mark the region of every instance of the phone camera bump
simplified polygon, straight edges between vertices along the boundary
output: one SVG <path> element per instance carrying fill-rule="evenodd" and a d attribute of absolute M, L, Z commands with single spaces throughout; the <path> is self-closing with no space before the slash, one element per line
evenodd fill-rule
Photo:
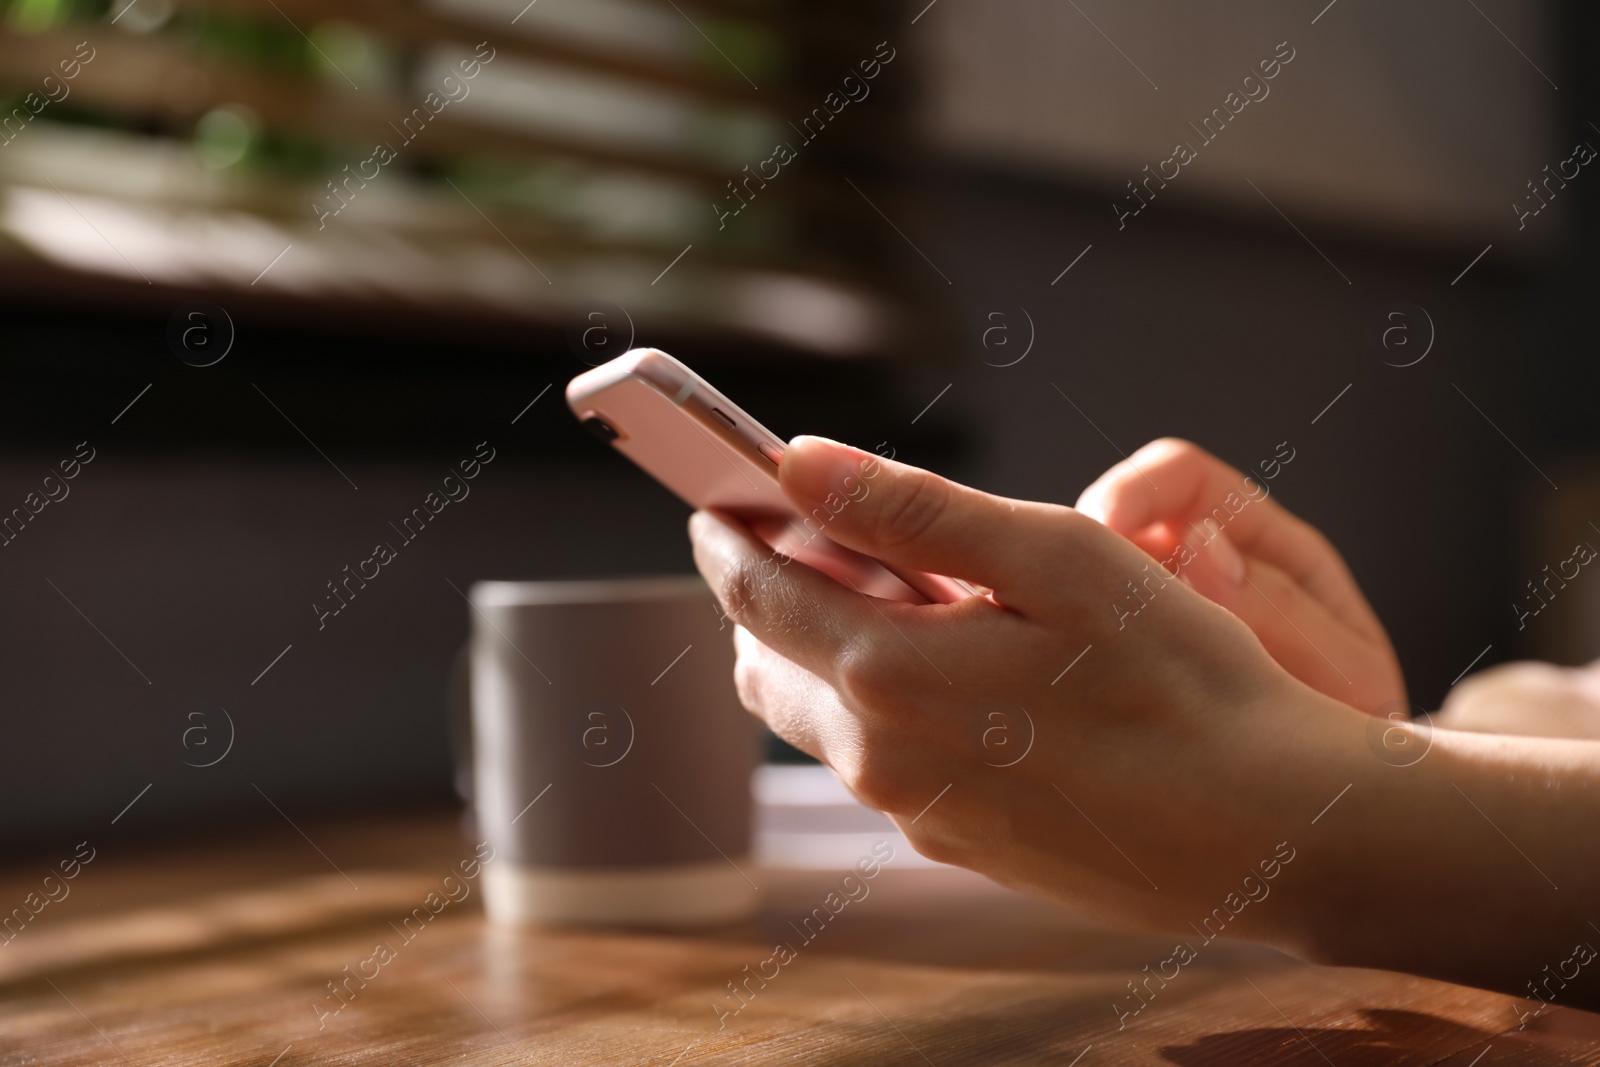
<path fill-rule="evenodd" d="M 599 440 L 609 443 L 616 440 L 621 435 L 614 427 L 604 419 L 596 415 L 590 415 L 582 420 L 582 425 Z"/>

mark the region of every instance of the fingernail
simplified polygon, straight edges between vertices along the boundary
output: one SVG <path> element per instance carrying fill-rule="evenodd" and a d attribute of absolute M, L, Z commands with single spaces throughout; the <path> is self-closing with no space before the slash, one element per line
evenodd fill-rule
<path fill-rule="evenodd" d="M 784 483 L 793 492 L 813 502 L 822 503 L 834 494 L 847 494 L 852 490 L 846 480 L 862 477 L 868 464 L 877 458 L 850 446 L 822 437 L 802 435 L 792 439 L 782 461 L 781 476 Z"/>
<path fill-rule="evenodd" d="M 1241 585 L 1245 577 L 1245 561 L 1237 548 L 1233 546 L 1225 534 L 1219 531 L 1206 547 L 1212 553 L 1212 557 L 1218 571 L 1233 585 Z"/>

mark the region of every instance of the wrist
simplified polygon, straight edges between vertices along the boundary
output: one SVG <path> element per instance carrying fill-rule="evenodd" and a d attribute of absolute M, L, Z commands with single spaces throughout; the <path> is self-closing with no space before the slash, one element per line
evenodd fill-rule
<path fill-rule="evenodd" d="M 1366 955 L 1363 948 L 1352 949 L 1348 939 L 1353 917 L 1372 914 L 1366 894 L 1377 862 L 1373 856 L 1374 826 L 1381 826 L 1399 803 L 1394 793 L 1407 785 L 1406 776 L 1386 776 L 1377 772 L 1395 770 L 1382 762 L 1367 739 L 1373 717 L 1286 677 L 1284 684 L 1266 702 L 1271 739 L 1259 751 L 1266 764 L 1258 772 L 1267 785 L 1267 795 L 1259 800 L 1257 836 L 1270 836 L 1274 842 L 1287 842 L 1296 856 L 1279 877 L 1280 904 L 1267 914 L 1255 937 L 1297 958 L 1330 965 L 1352 965 L 1349 954 Z"/>
<path fill-rule="evenodd" d="M 1370 717 L 1285 675 L 1217 712 L 1226 727 L 1209 731 L 1188 758 L 1227 768 L 1227 789 L 1219 796 L 1190 798 L 1195 810 L 1209 809 L 1203 840 L 1189 854 L 1184 875 L 1192 890 L 1188 908 L 1199 907 L 1201 915 L 1247 875 L 1268 884 L 1255 888 L 1273 898 L 1249 909 L 1247 922 L 1238 922 L 1230 932 L 1305 959 L 1326 963 L 1339 947 L 1337 934 L 1348 899 L 1340 884 L 1344 871 L 1365 865 L 1360 829 L 1371 816 L 1363 813 L 1351 819 L 1345 805 L 1360 792 L 1377 792 L 1366 779 L 1376 761 L 1363 738 Z M 1175 916 L 1175 930 L 1194 927 L 1194 915 Z"/>

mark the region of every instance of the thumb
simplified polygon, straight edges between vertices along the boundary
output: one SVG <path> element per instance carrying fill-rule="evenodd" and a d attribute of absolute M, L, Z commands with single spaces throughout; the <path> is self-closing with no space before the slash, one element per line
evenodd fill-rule
<path fill-rule="evenodd" d="M 783 489 L 805 518 L 808 526 L 819 530 L 831 540 L 894 566 L 960 578 L 992 588 L 1000 601 L 1014 605 L 1035 583 L 1040 560 L 1048 558 L 1047 546 L 1054 538 L 1046 520 L 1049 512 L 1071 513 L 1066 509 L 1001 498 L 959 484 L 913 466 L 876 456 L 825 438 L 797 436 L 783 454 L 779 474 Z"/>

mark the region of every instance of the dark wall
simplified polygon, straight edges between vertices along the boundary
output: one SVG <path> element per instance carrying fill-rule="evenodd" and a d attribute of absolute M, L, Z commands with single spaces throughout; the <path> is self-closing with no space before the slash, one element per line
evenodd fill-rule
<path fill-rule="evenodd" d="M 977 446 L 963 466 L 977 483 L 997 492 L 1069 503 L 1108 466 L 1156 436 L 1184 436 L 1247 470 L 1288 442 L 1296 457 L 1270 486 L 1279 501 L 1320 528 L 1340 547 L 1396 640 L 1415 699 L 1429 707 L 1486 643 L 1509 653 L 1508 599 L 1522 494 L 1544 483 L 1462 395 L 1476 403 L 1526 449 L 1540 441 L 1528 408 L 1519 319 L 1525 277 L 1481 264 L 1454 288 L 1449 284 L 1473 254 L 1417 254 L 1353 244 L 1321 232 L 1311 235 L 1338 271 L 1290 229 L 1175 214 L 1119 233 L 1100 199 L 1018 181 L 969 174 L 948 176 L 929 200 L 926 220 L 911 236 L 954 281 L 950 294 L 973 335 L 972 356 L 959 366 L 918 376 L 924 398 L 954 383 L 933 411 L 966 424 Z M 1412 368 L 1374 341 L 1374 325 L 1396 299 L 1423 307 L 1438 329 L 1433 351 Z M 1031 354 L 1013 367 L 994 367 L 1020 354 L 1027 330 L 1024 308 L 1038 334 Z M 983 329 L 1004 322 L 1011 334 L 1007 347 L 981 345 Z M 1061 269 L 1091 243 L 1093 248 L 1054 286 Z"/>
<path fill-rule="evenodd" d="M 451 664 L 468 631 L 464 591 L 477 579 L 529 579 L 691 571 L 683 504 L 579 429 L 561 397 L 565 381 L 585 368 L 559 337 L 420 336 L 299 326 L 234 308 L 236 343 L 224 361 L 203 369 L 185 364 L 168 348 L 166 315 L 87 314 L 64 303 L 9 307 L 0 373 L 0 515 L 23 502 L 63 460 L 92 456 L 70 481 L 49 483 L 57 496 L 0 546 L 0 637 L 6 668 L 6 773 L 0 777 L 0 842 L 55 841 L 113 817 L 150 784 L 117 831 L 147 833 L 244 818 L 278 818 L 263 793 L 296 819 L 339 807 L 448 797 L 451 779 L 444 705 Z M 887 371 L 747 352 L 748 360 L 707 345 L 708 372 L 787 435 L 806 428 L 862 440 L 892 408 Z M 493 454 L 467 486 L 410 540 L 398 528 L 461 462 Z M 327 583 L 339 585 L 384 540 L 398 556 L 339 610 Z M 913 437 L 925 453 L 947 458 L 954 446 L 932 428 Z M 650 322 L 639 323 L 641 343 L 657 336 Z"/>
<path fill-rule="evenodd" d="M 925 193 L 919 210 L 898 220 L 907 237 L 903 270 L 920 273 L 964 325 L 965 361 L 912 376 L 906 404 L 916 408 L 950 386 L 929 416 L 963 424 L 975 444 L 960 468 L 986 489 L 1068 503 L 1107 466 L 1155 436 L 1185 436 L 1245 469 L 1288 441 L 1297 459 L 1272 486 L 1280 501 L 1323 530 L 1342 551 L 1395 640 L 1415 704 L 1434 709 L 1459 674 L 1487 648 L 1477 667 L 1558 650 L 1574 663 L 1600 654 L 1600 634 L 1557 640 L 1518 630 L 1513 606 L 1547 557 L 1534 548 L 1591 536 L 1583 523 L 1569 522 L 1574 496 L 1600 466 L 1600 351 L 1593 328 L 1600 282 L 1600 179 L 1586 172 L 1562 190 L 1565 230 L 1541 247 L 1518 232 L 1512 206 L 1527 190 L 1508 188 L 1503 227 L 1444 245 L 1370 227 L 1361 231 L 1265 213 L 1247 221 L 1158 199 L 1120 231 L 1109 206 L 1126 191 L 1114 182 L 1069 184 L 947 164 L 913 171 Z M 1578 138 L 1600 147 L 1600 72 L 1591 61 L 1600 38 L 1600 9 L 1571 2 L 1560 9 L 1561 91 L 1550 93 L 1563 158 Z M 1404 307 L 1411 348 L 1382 345 L 1382 331 Z M 1415 366 L 1394 366 L 1414 359 L 1429 333 L 1435 343 Z M 999 367 L 1020 355 L 1029 336 L 1035 346 L 1020 364 Z M 1471 122 L 1440 136 L 1472 138 Z"/>
<path fill-rule="evenodd" d="M 583 368 L 559 339 L 322 329 L 240 312 L 236 350 L 211 369 L 183 365 L 166 346 L 166 314 L 96 313 L 63 294 L 56 304 L 10 300 L 1 319 L 0 510 L 12 508 L 85 439 L 97 451 L 62 501 L 48 505 L 0 555 L 0 641 L 6 667 L 6 774 L 0 778 L 0 841 L 56 840 L 113 816 L 149 783 L 152 787 L 118 828 L 138 833 L 248 817 L 276 819 L 261 791 L 298 819 L 339 807 L 449 794 L 444 705 L 449 665 L 467 630 L 462 591 L 474 580 L 689 570 L 681 504 L 580 433 L 560 402 L 561 383 Z M 781 434 L 823 432 L 936 468 L 996 492 L 1067 502 L 1123 453 L 1158 435 L 1184 435 L 1243 467 L 1290 443 L 1296 454 L 1272 489 L 1341 548 L 1396 640 L 1416 702 L 1434 707 L 1457 674 L 1488 644 L 1484 666 L 1520 652 L 1509 604 L 1523 581 L 1517 547 L 1556 466 L 1593 454 L 1600 367 L 1592 340 L 1599 177 L 1572 186 L 1575 229 L 1553 261 L 1489 257 L 1451 284 L 1483 243 L 1427 250 L 1322 230 L 1153 209 L 1118 233 L 1104 192 L 929 162 L 908 172 L 920 198 L 895 220 L 911 241 L 901 269 L 934 296 L 953 336 L 917 368 L 866 367 L 719 348 L 703 361 L 691 341 L 671 344 Z M 375 583 L 321 630 L 312 603 L 482 440 L 497 457 Z M 1412 368 L 1374 342 L 1374 325 L 1396 299 L 1424 308 L 1438 334 L 1429 356 Z M 1573 61 L 1561 95 L 1575 129 L 1600 96 L 1592 64 Z M 238 728 L 234 751 L 210 769 L 193 726 L 226 738 L 222 707 Z M 1575 5 L 1565 38 L 1578 58 L 1600 17 Z"/>

